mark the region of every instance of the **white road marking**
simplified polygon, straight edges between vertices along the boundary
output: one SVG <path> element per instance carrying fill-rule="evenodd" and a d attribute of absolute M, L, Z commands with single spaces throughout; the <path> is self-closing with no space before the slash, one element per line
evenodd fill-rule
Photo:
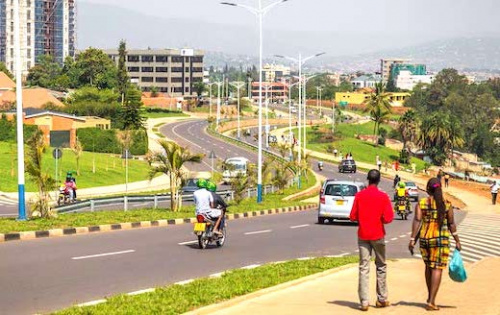
<path fill-rule="evenodd" d="M 153 288 L 149 288 L 151 289 L 146 289 L 133 292 L 128 293 L 127 295 L 132 296 L 148 293 L 154 292 L 156 290 Z"/>
<path fill-rule="evenodd" d="M 253 235 L 260 234 L 269 233 L 273 231 L 271 230 L 262 230 L 260 231 L 248 232 L 243 235 Z"/>
<path fill-rule="evenodd" d="M 390 242 L 386 240 L 385 242 L 386 244 Z"/>
<path fill-rule="evenodd" d="M 255 265 L 251 265 L 240 268 L 243 269 L 248 270 L 257 268 L 261 266 L 260 264 L 253 264 Z"/>
<path fill-rule="evenodd" d="M 177 244 L 182 246 L 185 245 L 195 244 L 199 242 L 195 240 L 196 241 L 190 241 L 179 243 Z"/>
<path fill-rule="evenodd" d="M 0 216 L 15 216 L 19 214 L 17 213 L 9 213 L 5 214 L 0 214 Z"/>
<path fill-rule="evenodd" d="M 301 228 L 308 227 L 311 225 L 309 224 L 303 224 L 305 225 L 291 226 L 290 229 L 296 229 Z"/>
<path fill-rule="evenodd" d="M 405 236 L 407 235 L 401 235 L 398 237 L 403 238 L 407 237 Z"/>
<path fill-rule="evenodd" d="M 391 241 L 395 241 L 399 238 L 392 238 Z"/>
<path fill-rule="evenodd" d="M 222 275 L 226 272 L 221 272 L 213 274 L 212 274 L 208 277 L 213 278 L 218 278 L 222 277 Z"/>
<path fill-rule="evenodd" d="M 92 306 L 104 303 L 107 301 L 104 299 L 99 299 L 101 300 L 97 300 L 85 303 L 79 304 L 76 306 L 81 307 Z"/>
<path fill-rule="evenodd" d="M 86 256 L 72 257 L 72 260 L 79 260 L 95 258 L 111 256 L 118 255 L 133 253 L 136 251 L 134 250 L 127 250 L 123 251 L 106 253 L 91 255 Z"/>
<path fill-rule="evenodd" d="M 312 257 L 301 257 L 303 258 L 299 258 L 296 260 L 302 261 L 311 260 L 314 258 Z"/>
<path fill-rule="evenodd" d="M 176 285 L 184 285 L 194 282 L 194 279 L 190 279 L 189 280 L 181 281 L 174 284 Z"/>

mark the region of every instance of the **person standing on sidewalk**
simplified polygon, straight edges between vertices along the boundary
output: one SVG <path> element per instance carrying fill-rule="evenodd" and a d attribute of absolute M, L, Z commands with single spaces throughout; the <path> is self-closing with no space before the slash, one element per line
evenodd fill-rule
<path fill-rule="evenodd" d="M 441 283 L 442 273 L 447 267 L 450 249 L 450 231 L 453 236 L 456 243 L 456 251 L 462 249 L 458 235 L 456 225 L 454 219 L 454 212 L 450 203 L 444 200 L 441 184 L 437 178 L 433 178 L 428 181 L 426 190 L 430 197 L 421 200 L 415 209 L 415 216 L 413 221 L 412 230 L 409 246 L 410 253 L 413 255 L 416 240 L 419 239 L 421 256 L 425 264 L 425 275 L 428 293 L 426 310 L 431 311 L 437 311 L 439 308 L 436 303 L 436 297 Z"/>
<path fill-rule="evenodd" d="M 447 172 L 444 177 L 445 181 L 445 187 L 448 188 L 449 186 L 449 182 L 450 176 Z"/>
<path fill-rule="evenodd" d="M 499 182 L 495 182 L 490 186 L 492 198 L 492 204 L 495 205 L 496 205 L 497 198 L 500 185 L 499 186 L 500 180 Z"/>
<path fill-rule="evenodd" d="M 377 170 L 371 170 L 368 174 L 369 187 L 356 195 L 350 216 L 350 220 L 359 224 L 358 235 L 358 243 L 360 260 L 359 265 L 359 283 L 358 292 L 362 311 L 368 311 L 369 307 L 369 283 L 370 263 L 373 251 L 375 254 L 375 261 L 377 277 L 377 298 L 376 307 L 386 307 L 391 304 L 388 300 L 386 252 L 384 224 L 388 224 L 392 222 L 394 218 L 394 214 L 389 197 L 386 193 L 378 189 L 381 178 L 381 173 Z"/>

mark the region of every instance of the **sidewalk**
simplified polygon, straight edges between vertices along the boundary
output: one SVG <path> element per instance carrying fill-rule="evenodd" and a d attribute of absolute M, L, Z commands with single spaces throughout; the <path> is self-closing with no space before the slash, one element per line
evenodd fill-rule
<path fill-rule="evenodd" d="M 246 300 L 233 306 L 222 304 L 193 312 L 197 314 L 239 315 L 250 314 L 313 314 L 317 315 L 328 314 L 362 314 L 358 309 L 357 283 L 358 275 L 357 266 L 338 272 L 333 271 L 328 275 L 277 291 Z M 490 258 L 475 264 L 466 266 L 469 278 L 466 283 L 462 284 L 452 282 L 447 274 L 443 274 L 443 282 L 439 293 L 437 302 L 441 309 L 438 314 L 465 314 L 498 315 L 500 311 L 500 303 L 497 285 L 500 281 L 500 273 L 495 271 L 500 269 L 500 258 Z M 373 307 L 376 300 L 375 291 L 375 277 L 373 273 L 371 279 L 371 296 L 372 306 L 368 313 L 377 314 L 396 314 L 415 315 L 428 313 L 424 310 L 427 293 L 423 271 L 425 267 L 420 259 L 389 261 L 388 274 L 389 300 L 393 303 L 391 307 L 384 309 L 377 309 Z"/>

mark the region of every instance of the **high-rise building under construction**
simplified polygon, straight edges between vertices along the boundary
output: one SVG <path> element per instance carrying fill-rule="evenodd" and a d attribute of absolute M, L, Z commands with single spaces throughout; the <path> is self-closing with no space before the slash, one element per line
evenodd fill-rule
<path fill-rule="evenodd" d="M 52 55 L 56 61 L 62 64 L 64 60 L 67 56 L 74 56 L 76 41 L 76 0 L 0 0 L 0 62 L 4 62 L 9 70 L 14 73 L 15 68 L 14 55 L 14 1 L 19 1 L 20 6 L 19 17 L 20 21 L 21 51 L 23 75 L 26 75 L 28 70 L 35 65 L 41 56 L 46 55 Z"/>

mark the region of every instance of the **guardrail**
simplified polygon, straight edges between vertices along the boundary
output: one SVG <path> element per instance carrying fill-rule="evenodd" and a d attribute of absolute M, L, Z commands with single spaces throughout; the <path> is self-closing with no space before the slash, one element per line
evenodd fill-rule
<path fill-rule="evenodd" d="M 153 208 L 157 210 L 160 202 L 170 202 L 171 199 L 170 194 L 156 194 L 158 195 L 126 196 L 103 198 L 99 198 L 82 201 L 66 205 L 63 205 L 55 208 L 59 214 L 78 212 L 85 209 L 89 209 L 93 213 L 98 206 L 109 205 L 123 205 L 124 211 L 128 211 L 129 205 L 131 203 L 146 203 L 148 202 L 153 203 Z M 222 191 L 216 193 L 229 201 L 234 200 L 235 191 L 229 190 Z M 257 196 L 257 188 L 250 188 L 245 193 L 248 199 Z M 193 194 L 180 195 L 183 202 L 194 202 Z M 264 194 L 273 193 L 277 190 L 273 185 L 264 186 Z"/>

